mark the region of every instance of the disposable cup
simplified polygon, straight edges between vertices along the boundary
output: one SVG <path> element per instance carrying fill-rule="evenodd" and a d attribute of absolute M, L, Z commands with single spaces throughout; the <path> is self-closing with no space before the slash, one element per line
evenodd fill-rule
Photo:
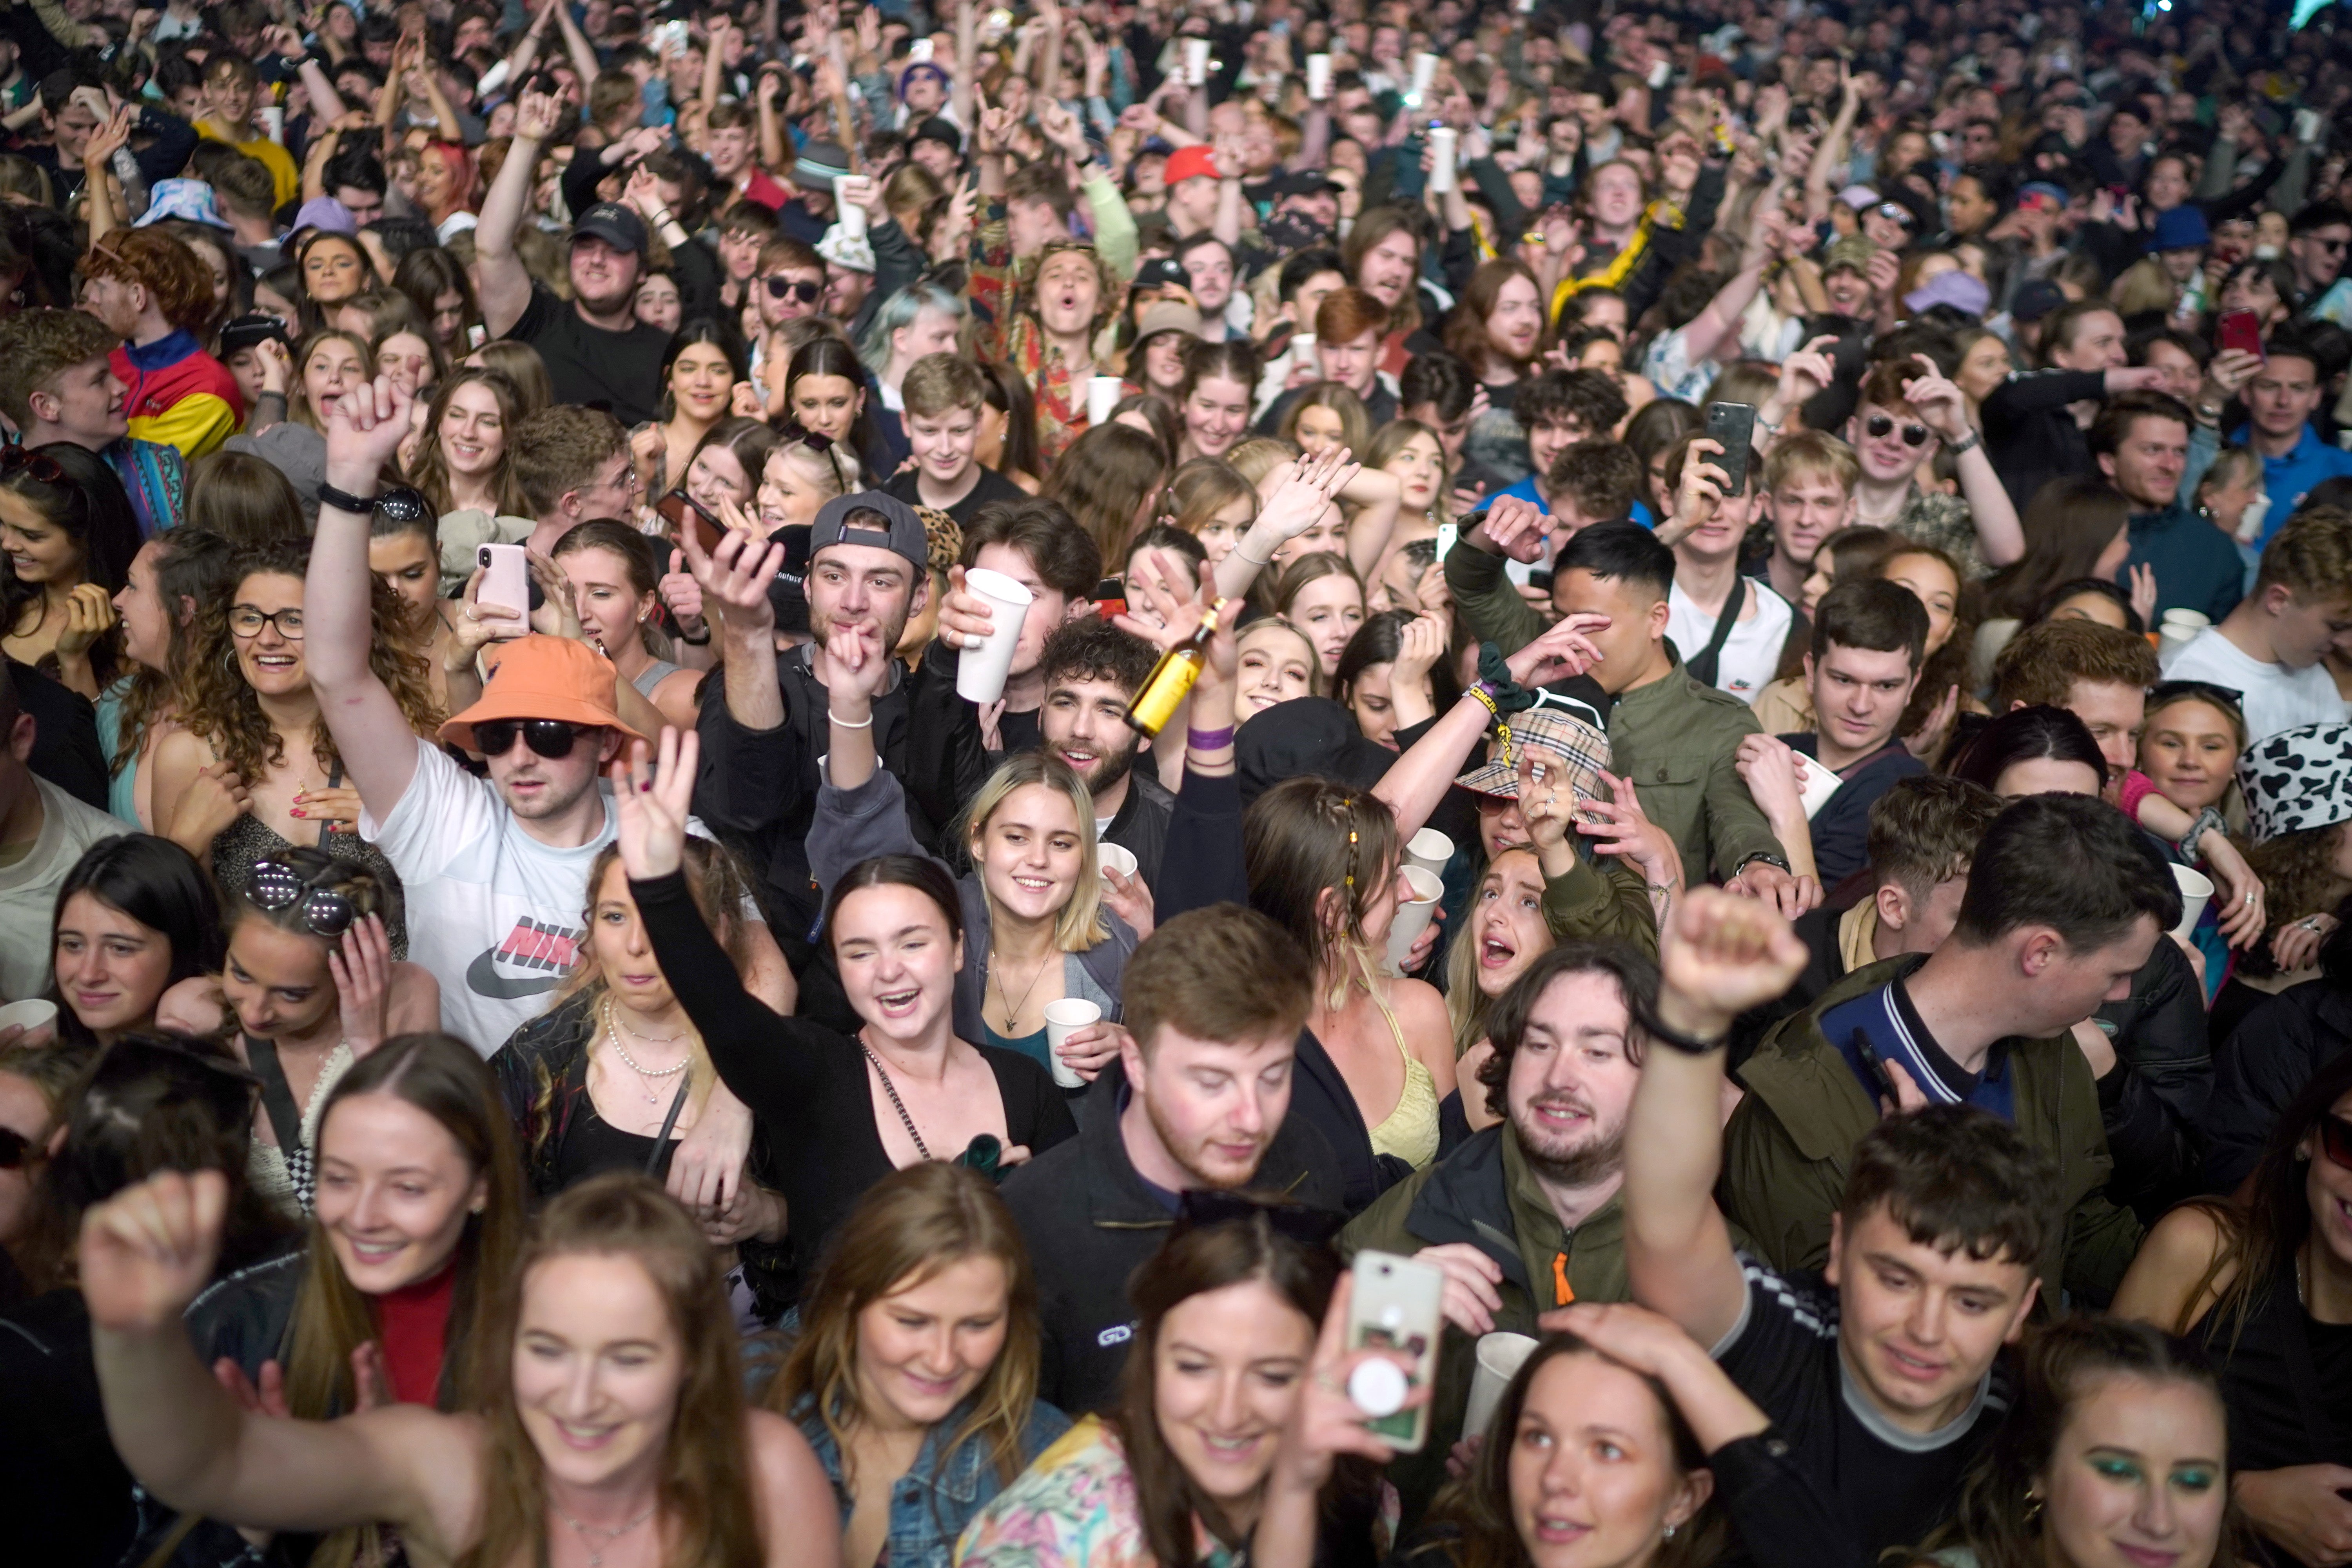
<path fill-rule="evenodd" d="M 1412 93 L 1416 102 L 1430 90 L 1439 61 L 1439 57 L 1433 53 L 1421 52 L 1412 57 L 1411 70 Z"/>
<path fill-rule="evenodd" d="M 1457 133 L 1453 128 L 1441 126 L 1430 129 L 1429 137 L 1433 152 L 1429 181 L 1429 190 L 1442 194 L 1452 191 L 1455 187 Z"/>
<path fill-rule="evenodd" d="M 1315 337 L 1311 331 L 1294 333 L 1290 342 L 1293 365 L 1303 367 L 1319 374 L 1319 356 Z"/>
<path fill-rule="evenodd" d="M 1844 781 L 1835 773 L 1809 758 L 1805 765 L 1804 781 L 1801 786 L 1801 803 L 1809 821 L 1835 795 Z"/>
<path fill-rule="evenodd" d="M 2204 614 L 2190 608 L 2177 606 L 2165 611 L 2160 617 L 2159 626 L 2164 627 L 2178 626 L 2192 629 L 2200 629 L 2211 624 L 2210 618 Z"/>
<path fill-rule="evenodd" d="M 1429 924 L 1444 889 L 1438 875 L 1417 865 L 1408 864 L 1402 873 L 1414 893 L 1411 900 L 1399 903 L 1389 934 L 1385 955 L 1387 971 L 1393 975 L 1402 975 L 1411 949 Z"/>
<path fill-rule="evenodd" d="M 2194 931 L 2216 889 L 2214 882 L 2203 874 L 2190 868 L 2175 863 L 2170 868 L 2182 899 L 2183 917 L 2172 929 L 2175 935 L 2186 938 Z M 5 1010 L 0 1010 L 0 1021 L 5 1021 Z"/>
<path fill-rule="evenodd" d="M 1189 86 L 1199 86 L 1204 83 L 1207 71 L 1211 45 L 1210 40 L 1203 38 L 1186 38 L 1183 43 L 1184 79 Z"/>
<path fill-rule="evenodd" d="M 1098 842 L 1096 847 L 1099 870 L 1105 871 L 1115 868 L 1124 877 L 1133 877 L 1139 869 L 1139 861 L 1133 853 L 1122 846 L 1107 842 Z"/>
<path fill-rule="evenodd" d="M 964 649 L 960 656 L 957 693 L 967 700 L 984 705 L 1001 700 L 1033 595 L 1023 584 L 999 572 L 974 567 L 965 572 L 966 589 L 987 603 L 992 610 L 992 629 L 980 647 Z"/>
<path fill-rule="evenodd" d="M 1465 1405 L 1463 1436 L 1485 1435 L 1507 1387 L 1538 1344 L 1533 1337 L 1508 1331 L 1494 1331 L 1481 1336 L 1477 1342 L 1474 1374 Z"/>
<path fill-rule="evenodd" d="M 1066 998 L 1048 1003 L 1044 1009 L 1052 1074 L 1057 1084 L 1067 1089 L 1082 1088 L 1087 1081 L 1063 1061 L 1058 1049 L 1072 1033 L 1101 1021 L 1101 1009 L 1097 1005 L 1082 999 Z"/>
<path fill-rule="evenodd" d="M 55 1025 L 59 1013 L 55 1004 L 40 999 L 28 999 L 0 1007 L 0 1029 L 15 1026 L 22 1027 L 27 1035 Z"/>
<path fill-rule="evenodd" d="M 1087 385 L 1087 410 L 1089 426 L 1099 426 L 1108 421 L 1117 404 L 1121 400 L 1123 380 L 1118 375 L 1095 375 L 1090 377 Z"/>
<path fill-rule="evenodd" d="M 1433 828 L 1424 827 L 1414 834 L 1406 846 L 1406 862 L 1441 877 L 1454 852 L 1454 845 L 1449 837 Z"/>
<path fill-rule="evenodd" d="M 2158 650 L 2160 665 L 2168 662 L 2188 647 L 2200 634 L 2202 629 L 2168 624 L 2159 627 Z"/>
<path fill-rule="evenodd" d="M 1306 56 L 1307 91 L 1310 100 L 1319 101 L 1329 97 L 1331 76 L 1331 58 L 1327 52 Z"/>
<path fill-rule="evenodd" d="M 839 208 L 839 225 L 845 238 L 854 240 L 864 237 L 867 228 L 868 214 L 864 206 L 845 202 Z"/>

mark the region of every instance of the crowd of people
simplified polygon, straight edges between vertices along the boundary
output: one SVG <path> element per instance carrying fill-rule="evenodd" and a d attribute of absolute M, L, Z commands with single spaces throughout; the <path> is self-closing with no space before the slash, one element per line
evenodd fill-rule
<path fill-rule="evenodd" d="M 2020 0 L 1063 0 L 644 4 L 623 0 L 0 0 L 0 1557 L 40 1564 L 879 1568 L 2340 1568 L 2352 1553 L 2352 42 L 2325 1 L 2030 6 Z"/>

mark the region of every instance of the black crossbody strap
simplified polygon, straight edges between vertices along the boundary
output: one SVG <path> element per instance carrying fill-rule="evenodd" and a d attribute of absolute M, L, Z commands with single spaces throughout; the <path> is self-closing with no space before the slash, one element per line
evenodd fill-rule
<path fill-rule="evenodd" d="M 310 1154 L 302 1139 L 302 1114 L 295 1103 L 272 1040 L 245 1037 L 248 1062 L 260 1085 L 264 1109 L 277 1135 L 281 1154 L 302 1212 L 309 1213 L 312 1206 L 314 1188 Z"/>
<path fill-rule="evenodd" d="M 1735 577 L 1734 587 L 1705 647 L 1696 658 L 1688 661 L 1687 668 L 1692 677 L 1707 687 L 1717 685 L 1721 653 L 1746 605 L 1748 587 L 1746 578 Z"/>

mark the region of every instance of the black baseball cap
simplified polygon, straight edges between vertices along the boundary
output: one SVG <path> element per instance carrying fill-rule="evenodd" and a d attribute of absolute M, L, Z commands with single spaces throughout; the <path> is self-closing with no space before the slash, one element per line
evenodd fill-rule
<path fill-rule="evenodd" d="M 647 232 L 642 218 L 633 210 L 617 203 L 600 202 L 588 208 L 576 221 L 571 237 L 572 240 L 592 237 L 603 239 L 616 249 L 642 256 L 646 254 L 649 247 Z"/>
<path fill-rule="evenodd" d="M 925 119 L 915 127 L 908 137 L 909 144 L 925 141 L 936 141 L 946 145 L 960 156 L 962 145 L 962 135 L 960 130 L 949 121 L 935 115 Z"/>
<path fill-rule="evenodd" d="M 929 572 L 929 533 L 910 505 L 877 489 L 839 496 L 823 505 L 811 529 L 809 556 L 838 543 L 886 549 L 903 555 L 919 572 Z M 870 511 L 885 518 L 887 529 L 877 529 L 866 519 L 854 525 L 847 520 L 857 511 Z"/>

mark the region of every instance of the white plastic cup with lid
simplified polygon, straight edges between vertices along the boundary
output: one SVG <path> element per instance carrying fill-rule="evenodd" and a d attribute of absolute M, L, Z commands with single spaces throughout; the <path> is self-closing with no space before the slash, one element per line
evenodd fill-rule
<path fill-rule="evenodd" d="M 1045 1005 L 1044 1013 L 1052 1074 L 1056 1084 L 1066 1089 L 1083 1088 L 1087 1082 L 1061 1058 L 1059 1048 L 1073 1033 L 1099 1022 L 1102 1015 L 1098 1005 L 1080 998 L 1062 998 Z"/>
<path fill-rule="evenodd" d="M 1306 56 L 1307 94 L 1310 100 L 1320 101 L 1329 97 L 1331 79 L 1331 56 L 1327 53 L 1316 53 Z"/>
<path fill-rule="evenodd" d="M 2190 938 L 2216 890 L 2216 885 L 2210 878 L 2191 868 L 2175 863 L 2169 866 L 2182 899 L 2183 917 L 2172 929 L 2172 934 L 2184 939 Z"/>
<path fill-rule="evenodd" d="M 1538 1346 L 1538 1340 L 1524 1334 L 1499 1331 L 1482 1335 L 1476 1344 L 1475 1371 L 1465 1406 L 1462 1435 L 1465 1436 L 1485 1435 L 1509 1384 Z"/>
<path fill-rule="evenodd" d="M 1418 865 L 1407 864 L 1401 874 L 1412 889 L 1412 899 L 1399 903 L 1391 924 L 1385 949 L 1385 968 L 1391 975 L 1402 975 L 1411 950 L 1431 921 L 1444 888 L 1438 875 Z"/>
<path fill-rule="evenodd" d="M 1101 426 L 1108 421 L 1117 404 L 1121 400 L 1123 383 L 1119 375 L 1097 375 L 1090 376 L 1087 385 L 1087 414 L 1089 426 Z"/>
<path fill-rule="evenodd" d="M 977 566 L 965 571 L 965 589 L 990 605 L 992 627 L 980 647 L 964 648 L 960 655 L 956 690 L 961 697 L 981 705 L 992 704 L 1002 698 L 1015 649 L 1034 595 L 1027 587 L 1003 573 Z"/>

